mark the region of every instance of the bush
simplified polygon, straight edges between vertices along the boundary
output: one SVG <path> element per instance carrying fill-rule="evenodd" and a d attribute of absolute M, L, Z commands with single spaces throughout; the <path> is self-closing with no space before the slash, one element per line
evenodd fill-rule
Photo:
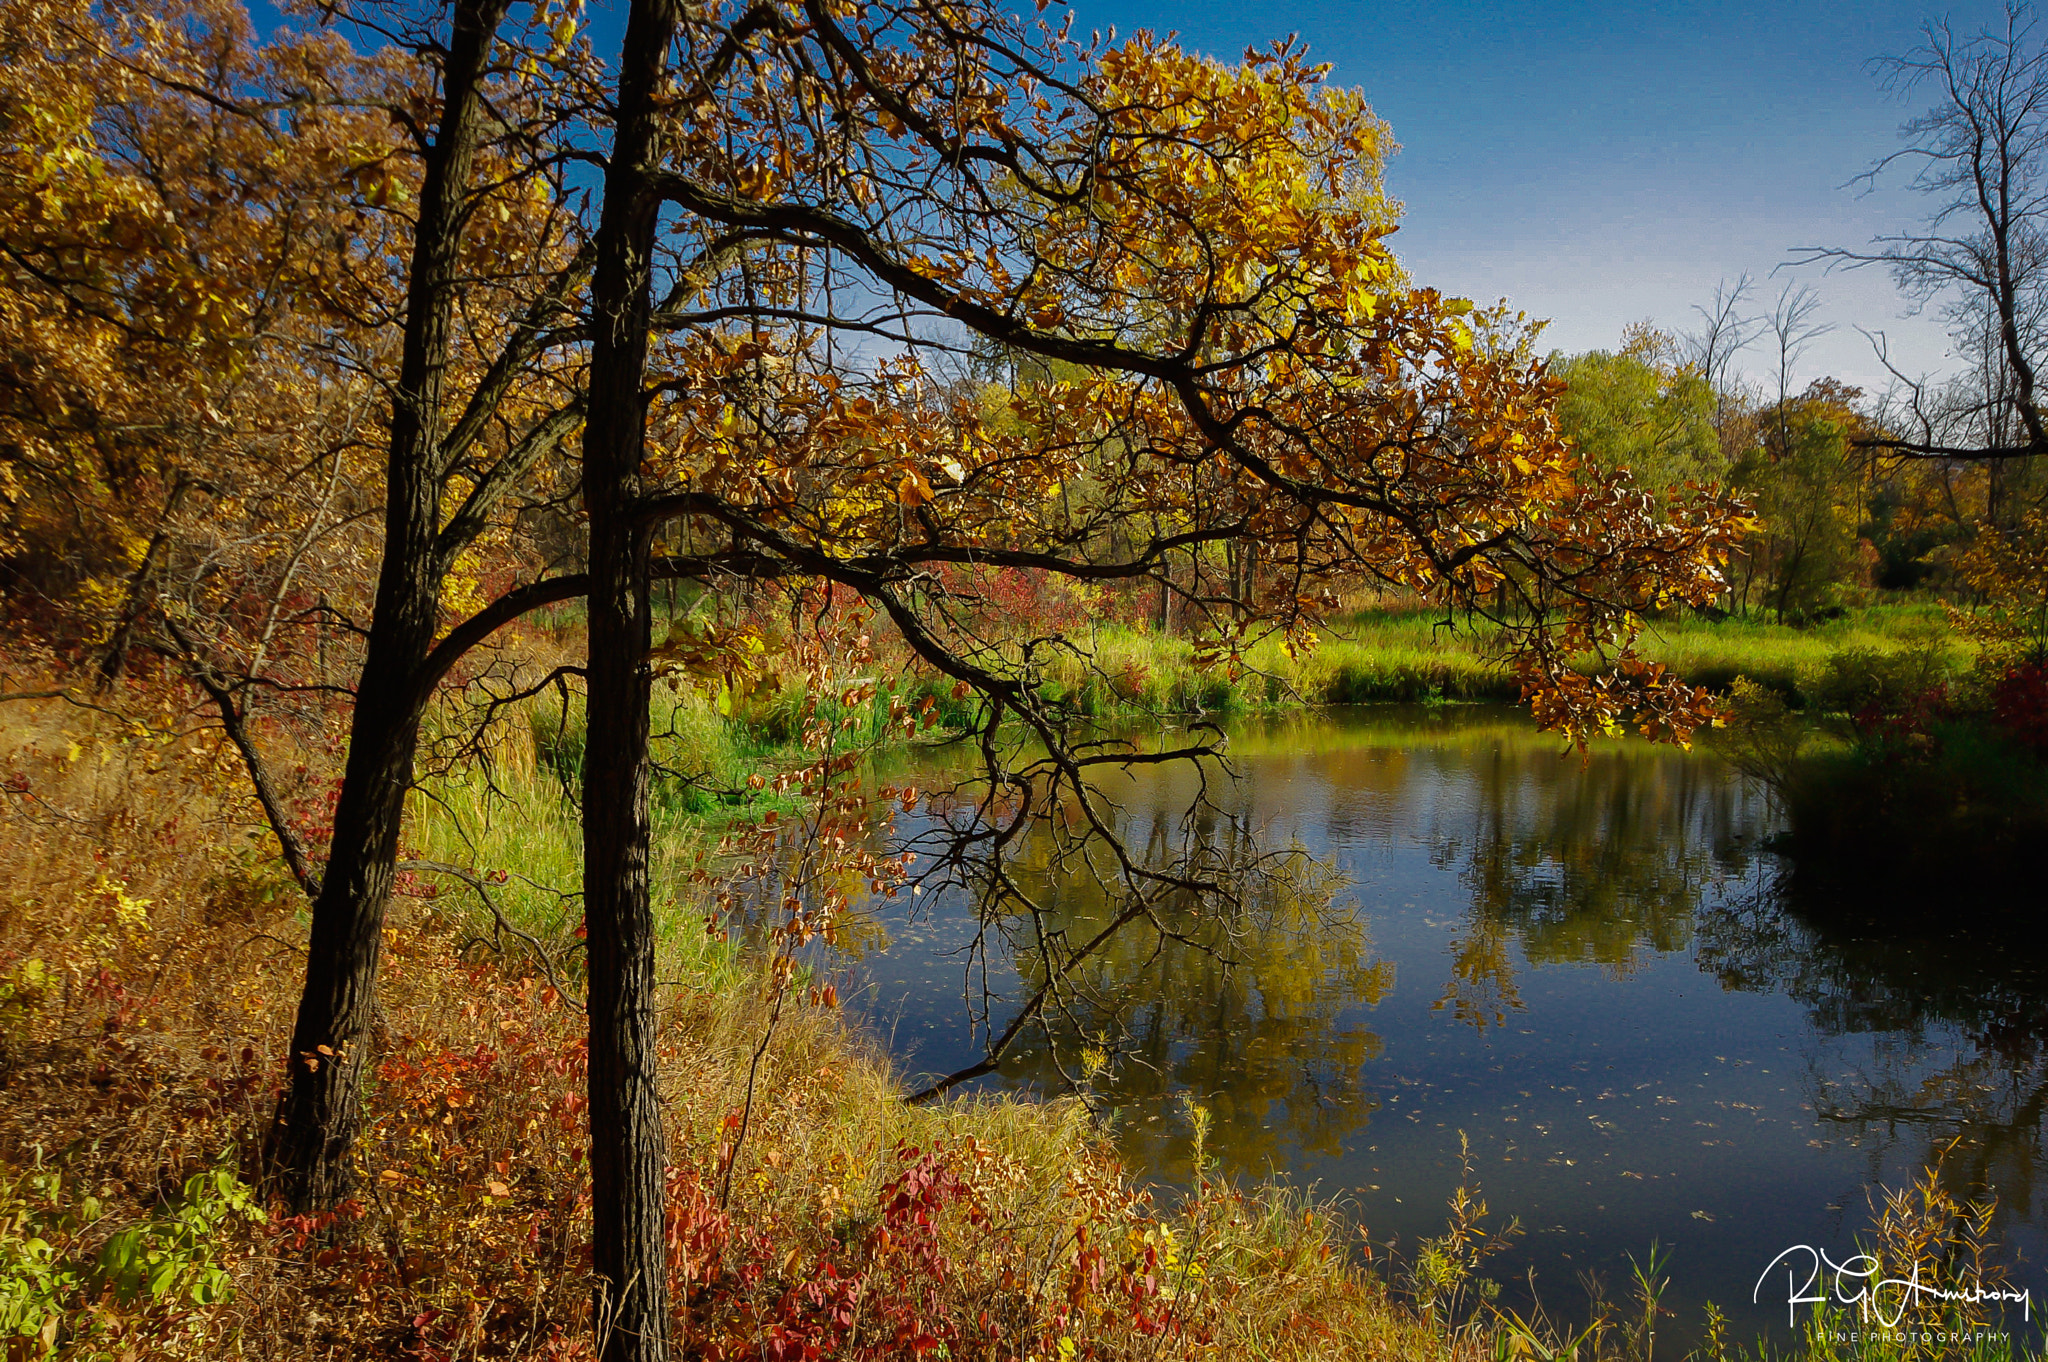
<path fill-rule="evenodd" d="M 1854 646 L 1831 653 L 1816 673 L 1801 678 L 1801 688 L 1809 704 L 1825 712 L 1878 717 L 1897 715 L 1927 708 L 1929 696 L 1946 688 L 1952 675 L 1946 654 L 1934 647 L 1908 647 L 1890 650 Z"/>
<path fill-rule="evenodd" d="M 1785 791 L 1793 851 L 1857 873 L 1860 878 L 1905 878 L 1924 883 L 1998 885 L 2018 883 L 2038 875 L 2038 848 L 2048 842 L 2048 769 L 1980 723 L 1949 721 L 1903 737 L 1888 733 L 1845 754 L 1812 758 Z"/>
<path fill-rule="evenodd" d="M 2048 737 L 2048 675 L 2038 668 L 2014 667 L 1987 687 L 1974 678 L 1955 679 L 1945 654 L 1929 647 L 1884 651 L 1854 647 L 1836 652 L 1802 680 L 1811 704 L 1829 717 L 1803 718 L 1792 713 L 1783 694 L 1742 678 L 1730 690 L 1728 723 L 1715 744 L 1736 767 L 1771 790 L 1789 824 L 1781 845 L 1811 870 L 1862 883 L 1887 880 L 1999 890 L 2035 879 L 2039 847 L 2048 840 L 2048 749 L 2036 737 Z M 1990 707 L 1972 700 L 1989 690 Z"/>
<path fill-rule="evenodd" d="M 2048 662 L 2035 660 L 2016 665 L 1996 682 L 1992 691 L 1993 714 L 1996 722 L 2005 732 L 2042 755 L 2048 756 Z"/>

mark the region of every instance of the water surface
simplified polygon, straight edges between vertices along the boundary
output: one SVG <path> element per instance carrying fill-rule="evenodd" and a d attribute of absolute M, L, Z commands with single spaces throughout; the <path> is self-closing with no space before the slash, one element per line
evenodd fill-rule
<path fill-rule="evenodd" d="M 1251 903 L 1225 936 L 1182 944 L 1135 932 L 1090 967 L 1076 1012 L 980 1086 L 1057 1093 L 1099 1062 L 1090 1084 L 1133 1165 L 1166 1182 L 1190 1177 L 1189 1095 L 1214 1116 L 1208 1151 L 1226 1168 L 1346 1195 L 1366 1236 L 1399 1249 L 1441 1229 L 1466 1136 L 1475 1180 L 1496 1220 L 1518 1218 L 1527 1233 L 1488 1269 L 1558 1311 L 1582 1307 L 1588 1272 L 1622 1295 L 1630 1256 L 1667 1249 L 1681 1337 L 1711 1298 L 1743 1337 L 1785 1320 L 1785 1302 L 1751 1304 L 1758 1277 L 1781 1250 L 1803 1242 L 1845 1256 L 1868 1221 L 1870 1188 L 1902 1185 L 1952 1139 L 1947 1168 L 1957 1190 L 1994 1189 L 2018 1284 L 2041 1290 L 2035 1174 L 2041 1163 L 2048 997 L 2033 933 L 1991 926 L 1959 904 L 1840 902 L 1762 848 L 1776 826 L 1766 800 L 1711 755 L 1615 739 L 1574 754 L 1512 710 L 1459 705 L 1432 710 L 1374 707 L 1238 725 L 1231 733 L 1236 782 L 1212 783 L 1203 837 L 1293 842 L 1343 873 L 1335 912 L 1287 895 Z M 911 1072 L 947 1073 L 981 1057 L 965 1002 L 990 997 L 989 1020 L 1000 1028 L 1033 976 L 998 946 L 969 973 L 973 907 L 956 893 L 884 905 L 890 947 L 855 966 L 864 1013 Z M 1115 787 L 1127 836 L 1158 845 L 1195 790 L 1191 772 L 1148 769 Z M 1081 874 L 1046 872 L 1044 895 L 1076 935 L 1094 921 L 1103 897 Z"/>

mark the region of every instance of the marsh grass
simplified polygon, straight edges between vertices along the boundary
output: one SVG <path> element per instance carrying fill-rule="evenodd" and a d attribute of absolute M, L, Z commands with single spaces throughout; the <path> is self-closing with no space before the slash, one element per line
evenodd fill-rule
<path fill-rule="evenodd" d="M 582 832 L 578 805 L 586 720 L 580 695 L 549 692 L 526 700 L 496 718 L 501 733 L 477 746 L 473 759 L 446 765 L 424 778 L 408 810 L 406 841 L 408 862 L 454 867 L 486 880 L 483 886 L 454 874 L 421 868 L 408 871 L 401 892 L 485 896 L 511 925 L 538 938 L 551 951 L 573 951 L 581 918 Z M 794 800 L 758 785 L 758 778 L 793 760 L 792 749 L 780 739 L 793 698 L 779 693 L 741 704 L 737 713 L 720 714 L 715 696 L 700 689 L 659 687 L 653 705 L 649 807 L 657 923 L 665 945 L 690 944 L 677 965 L 692 979 L 723 979 L 732 964 L 733 947 L 702 948 L 704 907 L 685 888 L 695 871 L 711 863 L 721 833 L 731 826 L 795 810 Z M 435 716 L 446 729 L 458 731 L 466 716 L 456 713 Z"/>
<path fill-rule="evenodd" d="M 2043 1322 L 2015 1318 L 1978 1299 L 1944 1300 L 1880 1284 L 1916 1282 L 1934 1289 L 1966 1294 L 1970 1289 L 1995 1290 L 2008 1286 L 2008 1275 L 1988 1233 L 1996 1207 L 1996 1197 L 1960 1198 L 1949 1186 L 1943 1170 L 1958 1141 L 1937 1152 L 1933 1162 L 1906 1188 L 1871 1188 L 1872 1229 L 1857 1246 L 1870 1273 L 1865 1279 L 1828 1287 L 1833 1300 L 1810 1315 L 1798 1344 L 1782 1348 L 1760 1340 L 1751 1346 L 1730 1345 L 1718 1312 L 1713 1310 L 1706 1341 L 1696 1355 L 1703 1362 L 1938 1362 L 2031 1362 L 2042 1357 L 2048 1341 Z M 1870 1304 L 1863 1306 L 1849 1288 L 1869 1292 Z"/>
<path fill-rule="evenodd" d="M 1730 1338 L 1726 1313 L 1706 1303 L 1700 1343 L 1685 1358 L 1702 1362 L 2037 1362 L 2048 1342 L 2041 1323 L 1998 1312 L 1997 1306 L 1973 1299 L 1950 1301 L 1900 1290 L 1898 1283 L 1917 1282 L 1934 1289 L 1966 1294 L 1970 1287 L 1996 1291 L 2008 1285 L 2007 1271 L 1989 1233 L 1996 1206 L 1995 1197 L 1958 1197 L 1944 1168 L 1959 1140 L 1947 1146 L 1904 1188 L 1868 1188 L 1872 1226 L 1846 1263 L 1868 1273 L 1861 1277 L 1823 1277 L 1810 1286 L 1829 1298 L 1808 1314 L 1795 1341 L 1775 1342 L 1762 1337 L 1747 1343 Z M 1672 1314 L 1661 1306 L 1669 1257 L 1654 1243 L 1645 1259 L 1632 1258 L 1626 1300 L 1614 1301 L 1595 1286 L 1588 1320 L 1568 1327 L 1538 1307 L 1529 1318 L 1499 1310 L 1495 1358 L 1559 1362 L 1655 1362 L 1656 1323 Z M 1872 1296 L 1868 1308 L 1857 1301 L 1858 1289 Z"/>
<path fill-rule="evenodd" d="M 1117 626 L 1100 627 L 1074 640 L 1075 652 L 1051 655 L 1046 670 L 1047 694 L 1093 716 L 1136 711 L 1162 714 L 1223 713 L 1295 706 L 1400 701 L 1517 700 L 1520 686 L 1502 664 L 1494 635 L 1483 623 L 1421 611 L 1359 613 L 1336 620 L 1315 648 L 1291 656 L 1276 639 L 1249 648 L 1235 677 L 1223 662 L 1198 667 L 1190 640 Z M 1900 605 L 1868 608 L 1806 628 L 1735 619 L 1713 621 L 1693 615 L 1649 621 L 1643 654 L 1674 669 L 1686 679 L 1721 691 L 1744 676 L 1804 705 L 1821 698 L 1834 659 L 1845 653 L 1934 655 L 1956 670 L 1967 665 L 1971 649 L 1952 635 L 1938 606 Z M 1598 661 L 1588 655 L 1577 664 L 1592 670 Z"/>

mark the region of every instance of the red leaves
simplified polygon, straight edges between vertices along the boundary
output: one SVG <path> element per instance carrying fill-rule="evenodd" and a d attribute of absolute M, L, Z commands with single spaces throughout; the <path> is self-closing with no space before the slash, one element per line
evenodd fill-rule
<path fill-rule="evenodd" d="M 1933 752 L 1935 740 L 1929 728 L 1949 712 L 1949 699 L 1946 685 L 1937 685 L 1915 693 L 1899 704 L 1876 699 L 1850 716 L 1860 737 L 1896 754 L 1908 752 L 1927 754 Z"/>
<path fill-rule="evenodd" d="M 2019 741 L 2044 754 L 2048 754 L 2048 662 L 2037 660 L 2015 665 L 2002 676 L 1993 688 L 1992 700 L 1994 717 L 1999 726 Z"/>

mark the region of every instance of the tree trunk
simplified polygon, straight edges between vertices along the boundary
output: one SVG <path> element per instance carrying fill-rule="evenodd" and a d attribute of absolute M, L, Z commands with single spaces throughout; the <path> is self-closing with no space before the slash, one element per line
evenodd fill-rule
<path fill-rule="evenodd" d="M 664 1200 L 666 1151 L 657 1075 L 654 926 L 649 890 L 648 743 L 651 684 L 650 529 L 639 513 L 652 264 L 659 204 L 650 179 L 660 157 L 654 101 L 679 18 L 673 0 L 635 0 L 630 11 L 621 61 L 617 128 L 606 174 L 593 283 L 589 413 L 584 436 L 584 480 L 590 515 L 588 730 L 584 769 L 584 900 L 588 970 L 590 1160 L 593 1202 L 594 1307 L 604 1362 L 661 1362 L 668 1356 Z"/>
<path fill-rule="evenodd" d="M 436 557 L 441 477 L 438 449 L 456 289 L 461 215 L 486 110 L 480 82 L 509 0 L 458 0 L 445 66 L 442 118 L 425 158 L 425 175 L 408 282 L 403 350 L 389 442 L 383 556 L 327 866 L 313 910 L 305 983 L 288 1056 L 288 1081 L 267 1158 L 274 1182 L 296 1212 L 330 1208 L 346 1194 L 350 1178 L 349 1154 L 360 1123 L 360 1080 L 373 1014 L 382 935 L 422 712 L 421 669 L 437 629 L 442 572 Z"/>
<path fill-rule="evenodd" d="M 351 1175 L 349 1154 L 360 1125 L 360 1084 L 372 1020 L 385 914 L 394 878 L 405 797 L 412 775 L 419 712 L 389 693 L 406 672 L 386 659 L 411 653 L 414 665 L 426 650 L 405 647 L 412 640 L 389 637 L 380 640 L 375 629 L 356 706 L 330 855 L 313 910 L 305 983 L 290 1046 L 289 1079 L 270 1149 L 271 1172 L 288 1203 L 300 1213 L 330 1208 L 347 1194 Z"/>

